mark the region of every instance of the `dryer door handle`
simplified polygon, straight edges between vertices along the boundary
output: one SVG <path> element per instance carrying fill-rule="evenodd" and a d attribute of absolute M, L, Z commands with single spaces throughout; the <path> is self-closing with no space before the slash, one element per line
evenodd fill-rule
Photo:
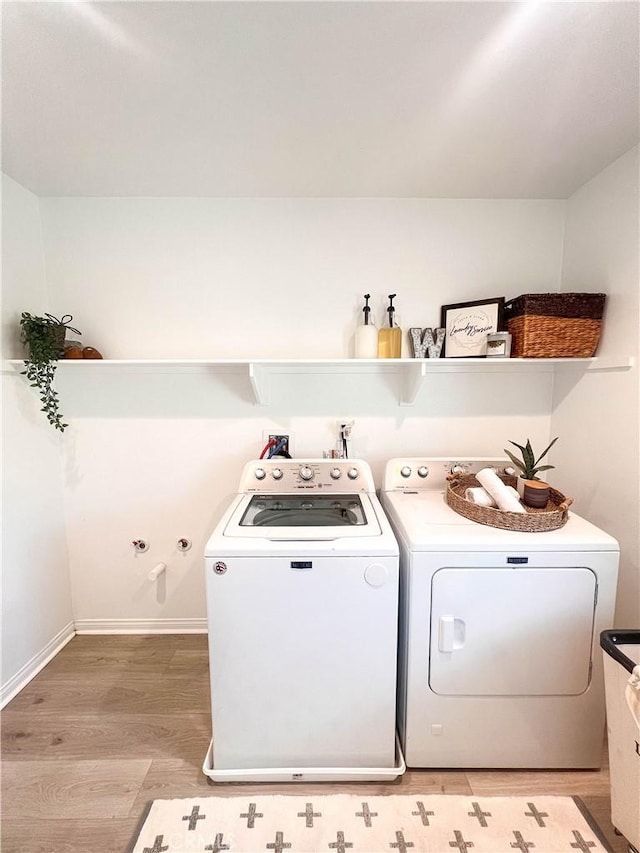
<path fill-rule="evenodd" d="M 439 624 L 438 647 L 440 652 L 452 652 L 464 647 L 466 635 L 466 625 L 463 619 L 449 615 L 442 615 L 439 620 Z"/>

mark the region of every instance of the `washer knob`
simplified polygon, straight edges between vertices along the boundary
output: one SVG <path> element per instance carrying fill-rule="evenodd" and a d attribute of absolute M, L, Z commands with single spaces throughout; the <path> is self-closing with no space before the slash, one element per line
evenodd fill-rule
<path fill-rule="evenodd" d="M 466 471 L 465 466 L 464 466 L 460 464 L 454 464 L 451 468 L 450 473 L 454 475 L 461 475 L 466 473 Z"/>
<path fill-rule="evenodd" d="M 263 480 L 266 476 L 266 471 L 262 468 L 257 468 L 254 473 L 255 473 L 255 478 L 259 480 Z"/>
<path fill-rule="evenodd" d="M 282 479 L 283 475 L 283 471 L 279 468 L 275 468 L 272 472 L 272 476 L 275 480 L 279 480 Z"/>
<path fill-rule="evenodd" d="M 417 471 L 418 475 L 422 478 L 426 478 L 428 476 L 429 472 L 429 471 L 428 467 L 424 466 L 420 466 Z"/>
<path fill-rule="evenodd" d="M 309 466 L 304 466 L 300 468 L 299 475 L 302 480 L 307 481 L 311 480 L 313 478 L 314 474 L 313 470 Z"/>
<path fill-rule="evenodd" d="M 357 479 L 359 471 L 355 468 L 350 468 L 347 473 L 347 476 L 352 480 L 353 480 Z"/>
<path fill-rule="evenodd" d="M 511 476 L 516 476 L 516 469 L 511 466 L 507 466 L 509 467 L 505 467 L 504 472 L 506 475 Z"/>
<path fill-rule="evenodd" d="M 334 468 L 330 470 L 330 475 L 332 479 L 336 480 L 340 478 L 342 471 L 338 468 Z"/>
<path fill-rule="evenodd" d="M 410 477 L 411 473 L 411 469 L 409 466 L 405 466 L 401 468 L 400 472 L 403 477 L 406 478 Z"/>

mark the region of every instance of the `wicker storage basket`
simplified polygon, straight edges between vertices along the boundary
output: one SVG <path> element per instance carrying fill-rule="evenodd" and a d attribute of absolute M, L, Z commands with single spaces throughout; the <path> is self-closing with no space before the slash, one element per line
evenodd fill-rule
<path fill-rule="evenodd" d="M 526 507 L 526 514 L 508 512 L 481 506 L 465 499 L 464 495 L 467 488 L 480 486 L 474 475 L 464 475 L 451 478 L 446 491 L 446 500 L 449 506 L 458 513 L 478 523 L 504 529 L 523 532 L 541 532 L 554 530 L 563 526 L 568 518 L 568 507 L 573 501 L 556 490 L 550 487 L 550 499 L 545 508 L 537 509 Z M 515 477 L 501 476 L 502 482 L 515 488 L 517 481 Z"/>
<path fill-rule="evenodd" d="M 512 336 L 511 357 L 550 358 L 572 357 L 581 358 L 592 357 L 596 352 L 601 332 L 602 318 L 606 295 L 601 293 L 540 293 L 523 295 L 505 303 L 505 318 L 508 330 Z"/>

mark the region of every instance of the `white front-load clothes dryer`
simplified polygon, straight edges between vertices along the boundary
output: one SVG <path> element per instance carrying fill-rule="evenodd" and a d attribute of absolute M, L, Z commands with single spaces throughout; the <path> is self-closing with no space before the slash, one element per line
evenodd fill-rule
<path fill-rule="evenodd" d="M 605 722 L 603 669 L 597 641 L 601 631 L 613 623 L 619 552 L 616 540 L 572 512 L 563 528 L 549 532 L 525 533 L 495 528 L 468 520 L 449 507 L 445 499 L 446 479 L 455 465 L 472 474 L 489 465 L 502 472 L 505 459 L 392 459 L 387 465 L 381 499 L 400 545 L 400 581 L 398 723 L 406 762 L 408 767 L 506 768 L 591 768 L 600 766 Z"/>

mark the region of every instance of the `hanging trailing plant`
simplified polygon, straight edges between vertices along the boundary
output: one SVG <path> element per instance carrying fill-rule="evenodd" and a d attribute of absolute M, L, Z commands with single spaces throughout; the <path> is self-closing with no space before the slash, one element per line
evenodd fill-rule
<path fill-rule="evenodd" d="M 21 338 L 27 349 L 28 357 L 24 362 L 26 370 L 22 371 L 32 386 L 38 389 L 43 411 L 52 427 L 62 432 L 69 425 L 63 422 L 59 410 L 59 402 L 58 395 L 53 386 L 57 365 L 57 359 L 63 355 L 66 330 L 68 329 L 76 334 L 82 333 L 69 325 L 72 319 L 72 315 L 64 315 L 60 320 L 48 313 L 43 317 L 35 316 L 23 311 L 20 321 Z"/>

